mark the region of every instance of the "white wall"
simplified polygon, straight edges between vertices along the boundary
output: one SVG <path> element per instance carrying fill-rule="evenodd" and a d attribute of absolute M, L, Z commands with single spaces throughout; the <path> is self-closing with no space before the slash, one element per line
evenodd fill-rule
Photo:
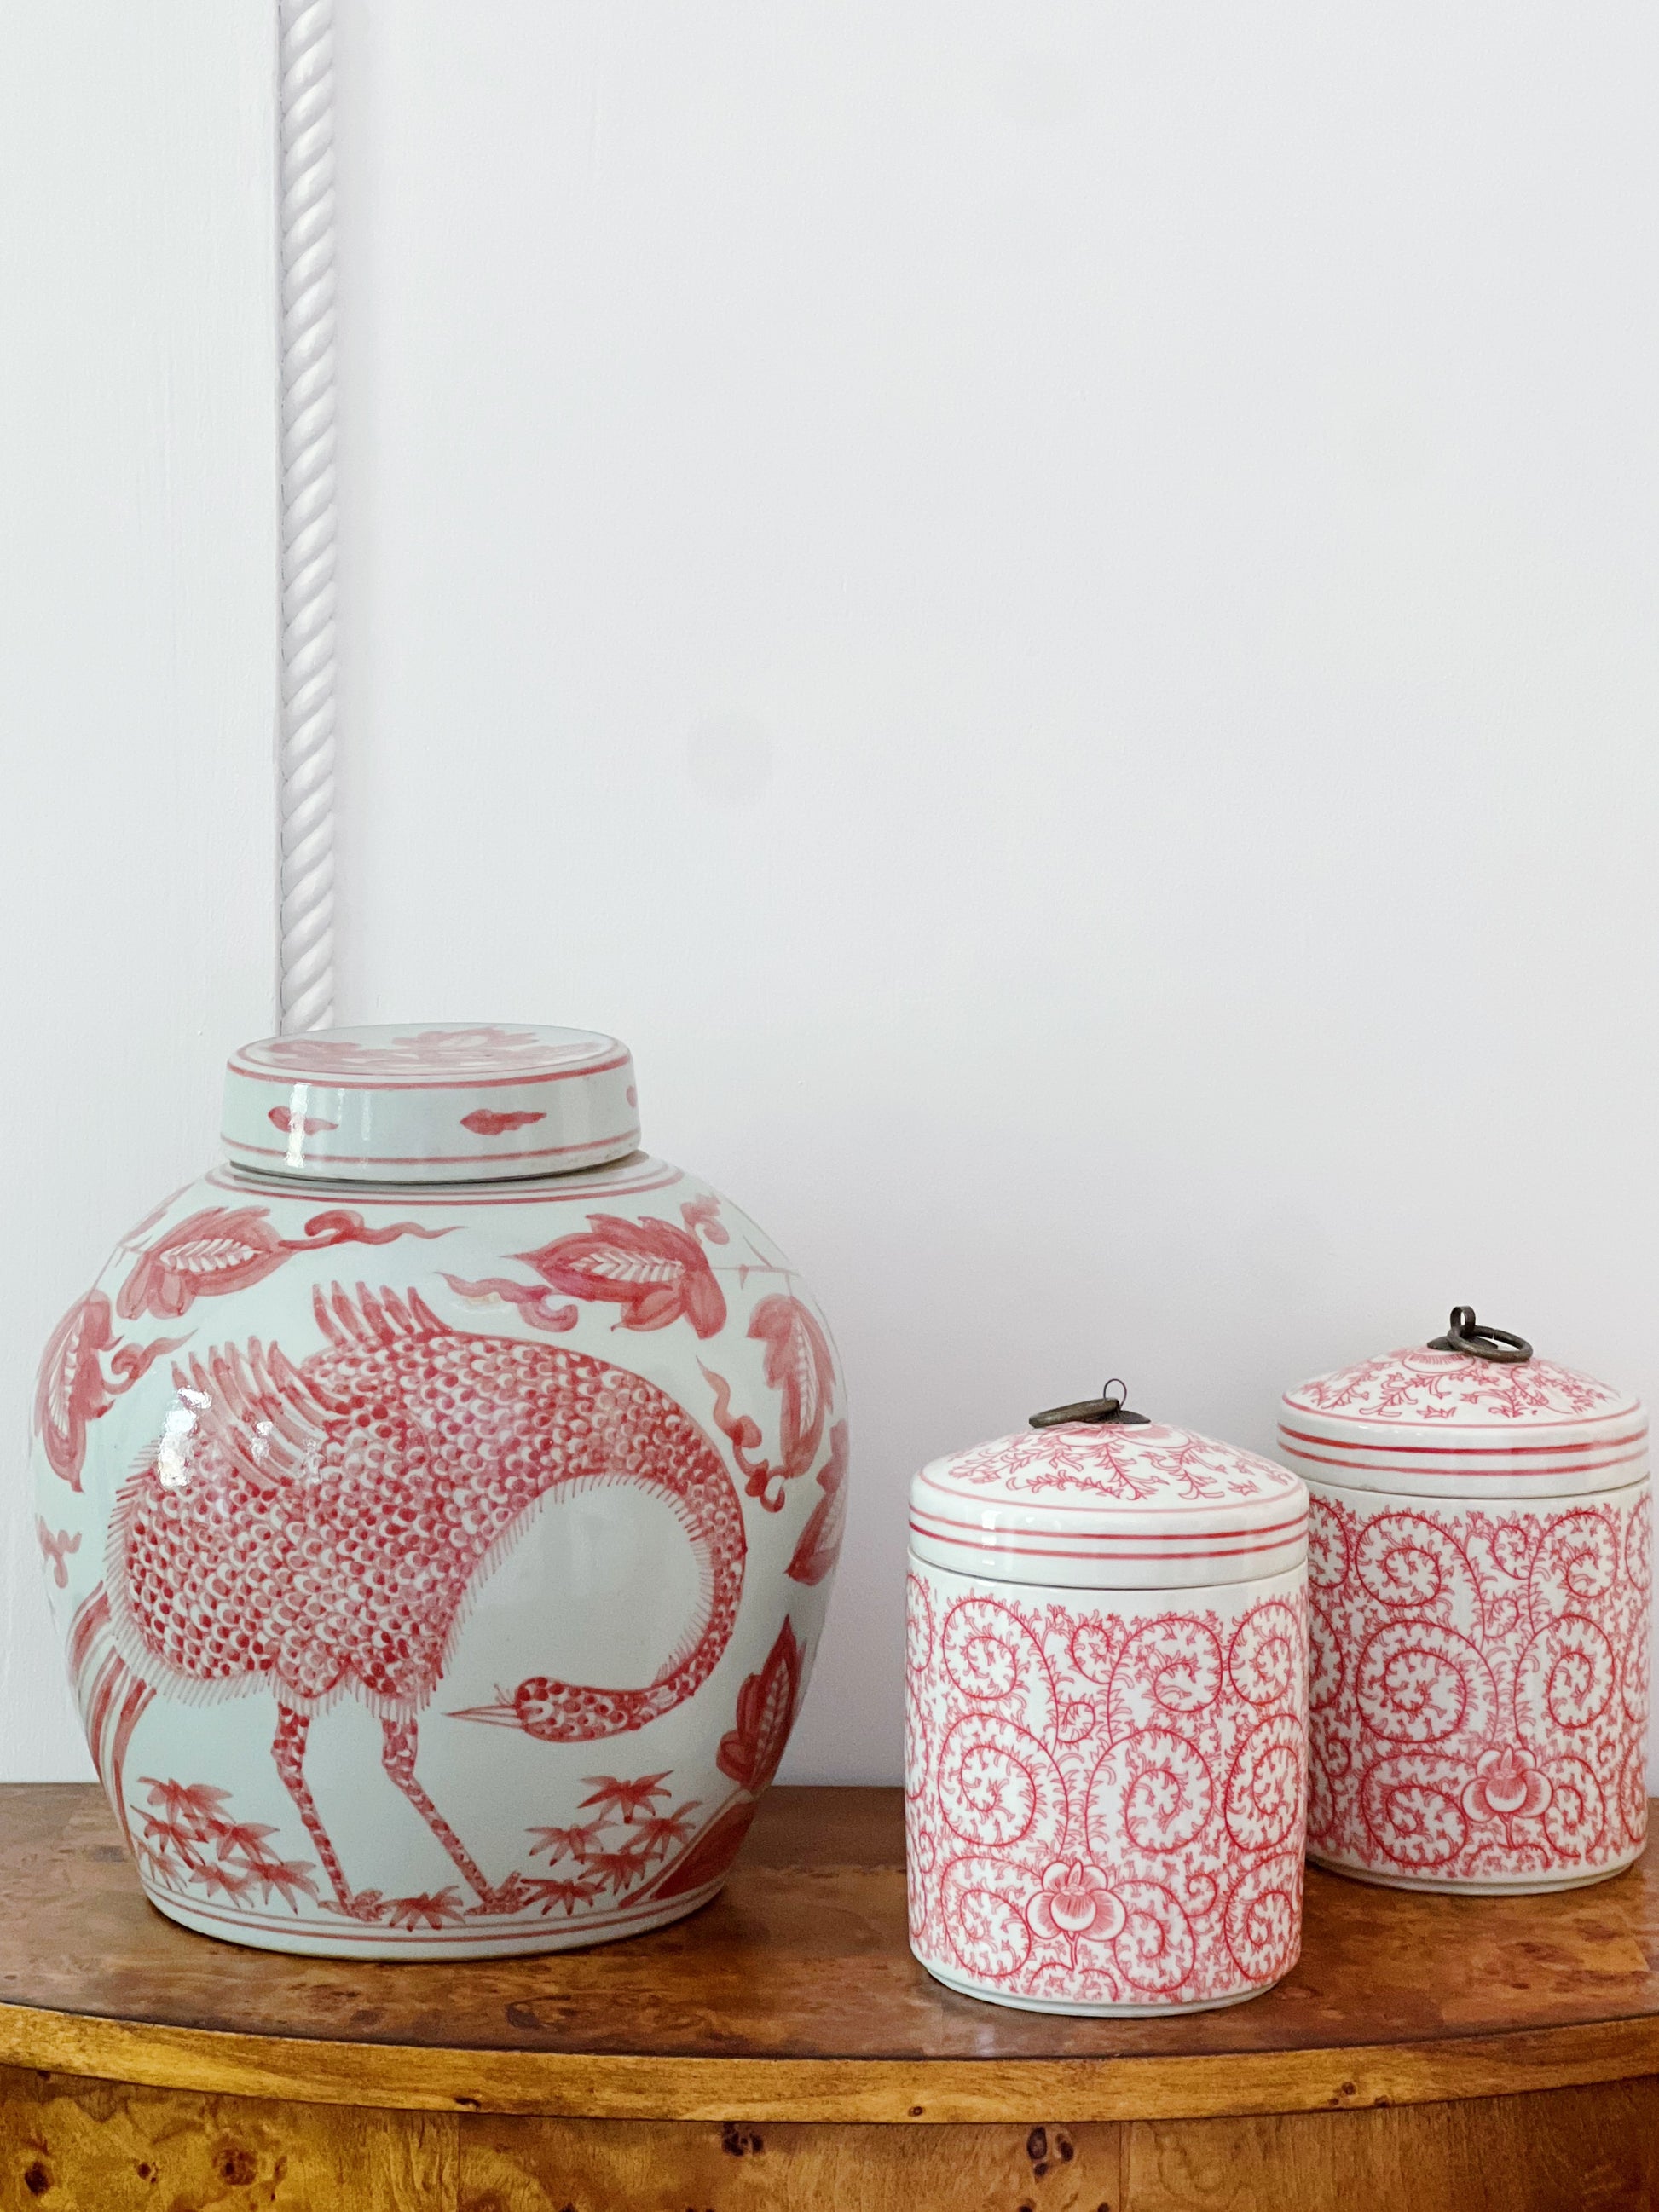
<path fill-rule="evenodd" d="M 1657 17 L 1650 6 L 1044 4 L 933 0 L 662 6 L 350 0 L 343 16 L 346 1006 L 352 1015 L 532 1013 L 615 1027 L 638 1053 L 648 1142 L 711 1173 L 782 1239 L 826 1299 L 852 1373 L 858 1493 L 821 1670 L 797 1740 L 797 1774 L 856 1779 L 896 1771 L 903 1484 L 917 1461 L 1122 1373 L 1139 1405 L 1259 1446 L 1285 1382 L 1439 1328 L 1456 1299 L 1659 1400 L 1655 442 Z"/>
<path fill-rule="evenodd" d="M 343 1017 L 507 1014 L 613 1027 L 639 1054 L 648 1141 L 722 1182 L 793 1250 L 835 1318 L 854 1386 L 858 1493 L 830 1628 L 793 1771 L 839 1779 L 896 1772 L 903 1485 L 918 1460 L 1122 1373 L 1140 1406 L 1260 1446 L 1284 1382 L 1438 1328 L 1454 1298 L 1659 1401 L 1656 820 L 1656 239 L 1659 18 L 1644 4 L 1217 5 L 617 0 L 341 0 Z M 242 9 L 166 9 L 216 52 L 195 105 L 119 178 L 46 148 L 38 318 L 67 281 L 57 225 L 119 232 L 111 271 L 142 302 L 141 380 L 177 342 L 157 282 L 193 296 L 222 247 L 227 327 L 199 339 L 241 400 L 147 503 L 128 483 L 156 429 L 129 376 L 79 356 L 108 325 L 87 307 L 63 374 L 27 403 L 126 487 L 82 568 L 49 461 L 26 442 L 29 694 L 63 743 L 120 725 L 126 806 L 150 809 L 136 869 L 123 823 L 40 829 L 61 775 L 22 730 L 35 999 L 65 1106 L 33 1106 L 40 1230 L 62 1220 L 52 1184 L 93 1158 L 61 1281 L 9 1293 L 27 1352 L 134 1203 L 169 1186 L 204 1139 L 217 1046 L 261 1021 L 268 727 L 258 719 L 270 530 L 251 501 L 264 466 L 260 179 L 232 116 L 264 93 Z M 233 835 L 158 831 L 155 766 L 186 725 L 237 759 Z M 254 197 L 182 214 L 160 278 L 132 276 L 144 205 L 210 175 Z M 196 659 L 191 578 L 210 539 L 241 616 Z M 120 26 L 113 9 L 75 0 L 27 34 L 66 78 L 92 66 L 62 18 Z M 122 1103 L 88 1095 L 91 1012 L 123 1024 Z M 240 982 L 190 931 L 234 884 Z M 136 939 L 132 876 L 169 884 L 168 950 Z M 64 873 L 122 928 L 81 923 Z M 98 58 L 113 105 L 133 58 Z"/>
<path fill-rule="evenodd" d="M 0 1146 L 7 1163 L 0 1287 L 0 1423 L 9 1443 L 10 1505 L 0 1529 L 0 1777 L 90 1775 L 44 1601 L 23 1443 L 39 1348 L 123 1230 L 196 1170 L 217 1132 L 216 1073 L 228 1037 L 269 1027 L 273 958 L 274 478 L 272 88 L 273 33 L 263 8 L 208 0 L 58 0 L 8 12 L 0 88 L 0 939 L 8 951 L 1 1003 Z"/>

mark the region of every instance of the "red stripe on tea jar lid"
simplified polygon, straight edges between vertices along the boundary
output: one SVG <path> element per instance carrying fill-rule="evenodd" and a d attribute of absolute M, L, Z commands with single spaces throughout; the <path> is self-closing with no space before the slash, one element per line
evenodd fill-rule
<path fill-rule="evenodd" d="M 638 1149 L 640 1127 L 633 1063 L 627 1048 L 605 1033 L 540 1024 L 413 1023 L 336 1029 L 257 1041 L 237 1050 L 227 1066 L 223 1142 L 231 1161 L 292 1177 L 361 1182 L 477 1182 L 555 1175 L 625 1158 Z"/>
<path fill-rule="evenodd" d="M 1159 1584 L 1194 1586 L 1280 1571 L 1297 1563 L 1305 1546 L 1306 1489 L 1284 1466 L 1237 1447 L 1156 1420 L 1119 1421 L 1116 1398 L 1061 1407 L 1061 1419 L 933 1461 L 915 1477 L 911 1489 L 912 1535 L 927 1557 L 935 1547 L 961 1566 L 1006 1579 L 1102 1587 L 1145 1587 L 1147 1574 Z"/>
<path fill-rule="evenodd" d="M 1279 1430 L 1280 1449 L 1319 1484 L 1406 1496 L 1528 1497 L 1571 1495 L 1620 1488 L 1641 1478 L 1646 1464 L 1647 1417 L 1635 1395 L 1538 1352 L 1526 1337 L 1480 1326 L 1470 1308 L 1459 1307 L 1443 1337 L 1397 1349 L 1296 1385 L 1284 1395 Z"/>

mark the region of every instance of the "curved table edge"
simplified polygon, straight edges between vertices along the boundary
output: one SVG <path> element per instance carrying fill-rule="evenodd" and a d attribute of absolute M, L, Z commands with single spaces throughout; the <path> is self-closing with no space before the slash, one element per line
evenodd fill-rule
<path fill-rule="evenodd" d="M 1014 2115 L 1075 2123 L 1260 2116 L 1494 2097 L 1625 2080 L 1659 2072 L 1659 2014 L 1421 2043 L 1158 2057 L 1006 2059 L 675 2057 L 447 2049 L 246 2035 L 72 2014 L 0 2002 L 0 2063 L 157 2088 L 392 2110 L 460 2112 L 593 2119 L 809 2121 L 922 2124 L 1005 2121 Z"/>

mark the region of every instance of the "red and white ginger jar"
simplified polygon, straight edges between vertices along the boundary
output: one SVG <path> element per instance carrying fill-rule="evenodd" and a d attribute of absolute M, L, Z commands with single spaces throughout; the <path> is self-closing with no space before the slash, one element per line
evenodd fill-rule
<path fill-rule="evenodd" d="M 911 1487 L 907 1730 L 907 1846 L 911 1948 L 931 1974 L 953 1989 L 1010 2006 L 1071 2014 L 1155 2014 L 1230 2004 L 1269 1988 L 1299 1955 L 1306 1765 L 1306 1491 L 1285 1468 L 1188 1431 L 1118 1414 L 1043 1426 L 933 1462 Z"/>
<path fill-rule="evenodd" d="M 823 1321 L 788 1261 L 745 1217 L 701 1182 L 641 1152 L 630 1055 L 611 1038 L 558 1028 L 346 1029 L 247 1046 L 228 1065 L 223 1164 L 139 1223 L 53 1334 L 40 1372 L 35 1428 L 40 1544 L 89 1746 L 152 1902 L 188 1928 L 267 1948 L 355 1957 L 465 1958 L 559 1948 L 617 1937 L 681 1917 L 716 1893 L 789 1736 L 820 1631 L 842 1527 L 848 1438 L 838 1366 Z"/>
<path fill-rule="evenodd" d="M 1479 1327 L 1470 1309 L 1455 1310 L 1448 1337 L 1392 1352 L 1297 1387 L 1283 1399 L 1279 1444 L 1312 1493 L 1310 1857 L 1341 1872 L 1386 1885 L 1448 1892 L 1528 1893 L 1604 1880 L 1637 1857 L 1646 1838 L 1644 1746 L 1650 1668 L 1650 1518 L 1646 1417 L 1635 1397 L 1531 1353 L 1522 1340 Z"/>

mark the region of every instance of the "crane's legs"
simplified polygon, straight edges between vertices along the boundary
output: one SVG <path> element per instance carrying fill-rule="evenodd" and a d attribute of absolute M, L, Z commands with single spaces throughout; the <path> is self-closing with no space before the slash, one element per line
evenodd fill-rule
<path fill-rule="evenodd" d="M 417 1812 L 487 1911 L 508 1911 L 519 1909 L 518 1877 L 510 1877 L 503 1889 L 495 1890 L 488 1884 L 479 1867 L 417 1779 L 415 1769 L 418 1739 L 417 1724 L 412 1718 L 400 1721 L 383 1720 L 383 1764 L 388 1775 Z"/>
<path fill-rule="evenodd" d="M 273 1744 L 273 1757 L 280 1777 L 294 1801 L 343 1912 L 353 1913 L 354 1902 L 337 1854 L 321 1819 L 303 1773 L 303 1761 L 311 1716 L 279 1706 L 277 1727 Z"/>

